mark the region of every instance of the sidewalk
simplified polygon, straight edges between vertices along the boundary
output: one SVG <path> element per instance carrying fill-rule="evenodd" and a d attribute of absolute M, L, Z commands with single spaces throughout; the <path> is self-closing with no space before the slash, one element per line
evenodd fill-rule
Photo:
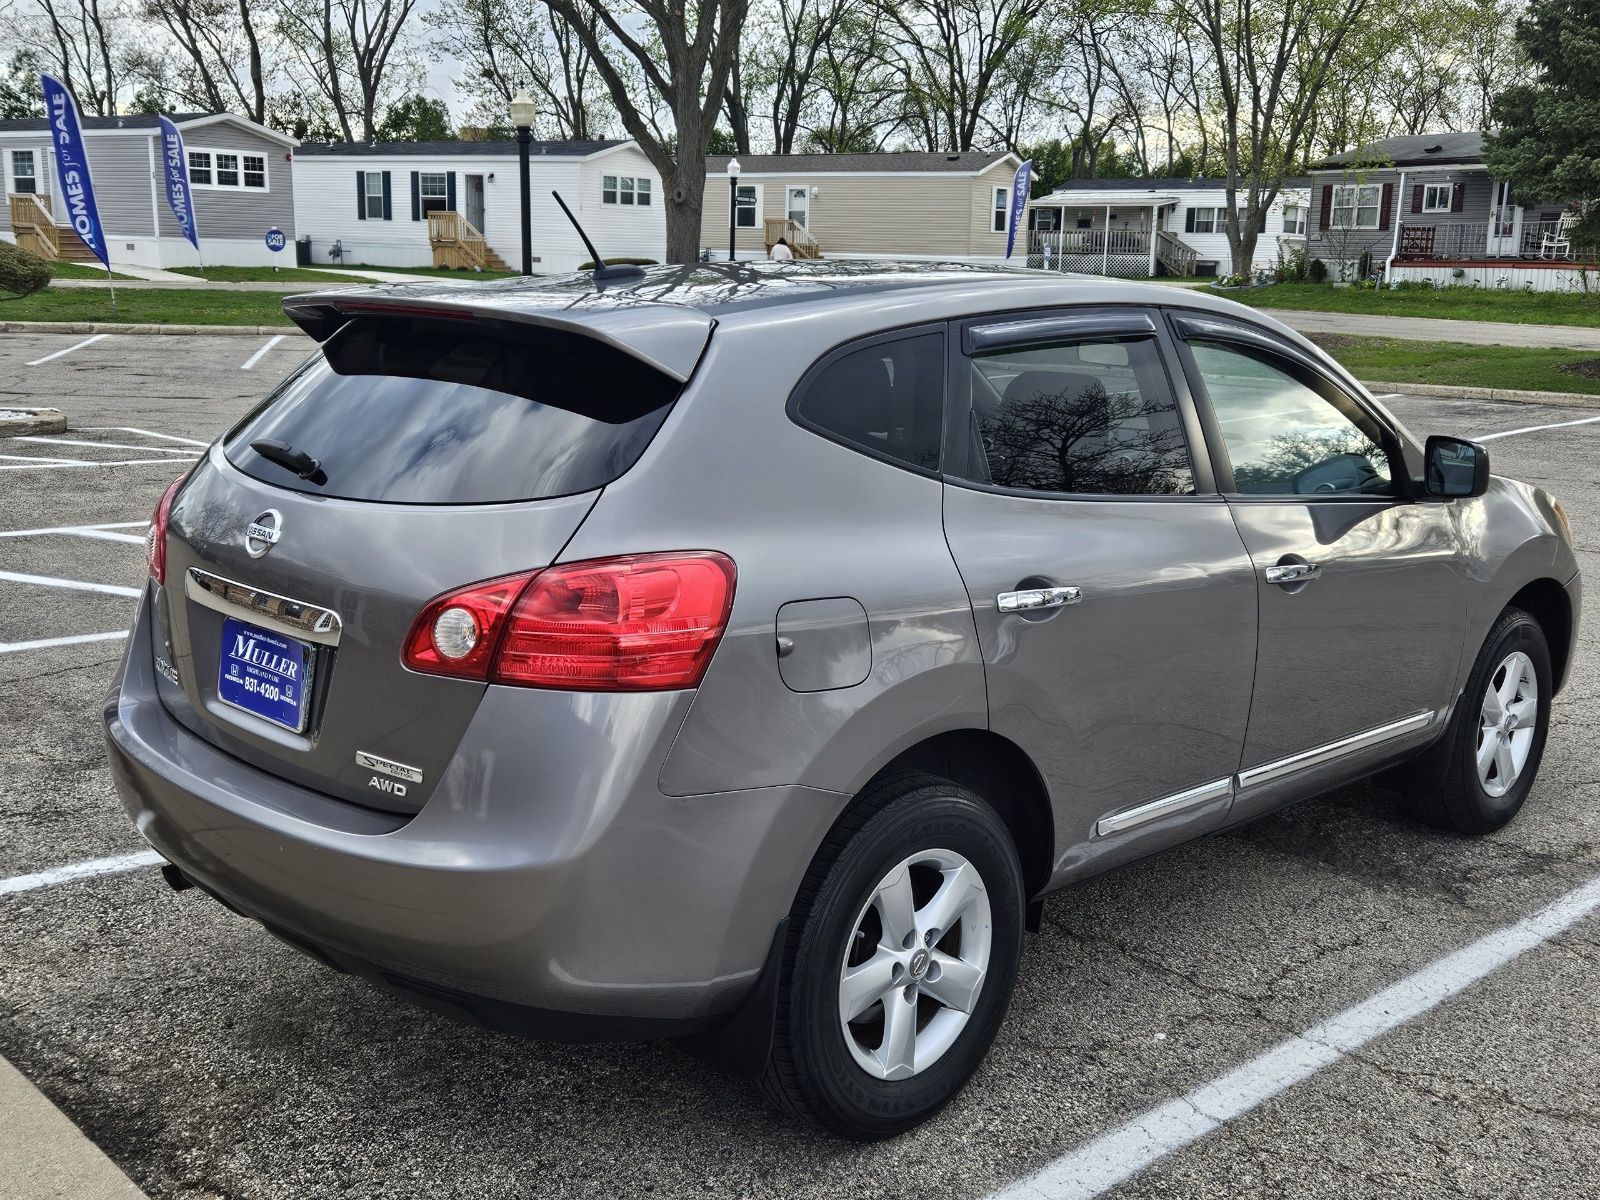
<path fill-rule="evenodd" d="M 284 292 L 300 292 L 313 291 L 347 282 L 351 285 L 399 283 L 425 283 L 447 278 L 378 270 L 356 269 L 318 265 L 308 268 L 328 275 L 346 277 L 340 280 L 292 281 L 212 281 L 159 269 L 117 264 L 113 269 L 118 273 L 137 277 L 114 282 L 118 290 L 171 289 Z M 52 280 L 50 287 L 73 288 L 106 288 L 107 280 L 73 278 Z M 473 280 L 473 273 L 462 272 L 461 279 Z"/>
<path fill-rule="evenodd" d="M 0 1057 L 0 1170 L 0 1200 L 143 1200 L 144 1195 L 117 1166 L 11 1064 Z"/>
<path fill-rule="evenodd" d="M 1600 327 L 1565 326 L 1303 311 L 1263 308 L 1255 310 L 1276 319 L 1303 333 L 1334 333 L 1424 341 L 1498 345 L 1513 347 L 1553 348 L 1600 351 Z"/>

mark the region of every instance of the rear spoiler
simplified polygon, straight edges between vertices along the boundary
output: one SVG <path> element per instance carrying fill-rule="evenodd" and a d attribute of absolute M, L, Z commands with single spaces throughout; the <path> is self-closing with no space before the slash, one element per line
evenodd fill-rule
<path fill-rule="evenodd" d="M 287 297 L 281 305 L 286 315 L 321 344 L 352 318 L 365 315 L 428 317 L 542 327 L 592 338 L 625 353 L 680 383 L 688 381 L 704 350 L 715 323 L 704 311 L 686 306 L 644 301 L 623 294 L 615 298 L 589 294 L 580 298 L 533 293 L 523 296 L 501 291 L 491 295 L 473 295 L 463 286 L 459 296 L 449 294 L 453 289 L 429 285 L 409 295 L 410 284 L 395 289 L 355 288 Z"/>

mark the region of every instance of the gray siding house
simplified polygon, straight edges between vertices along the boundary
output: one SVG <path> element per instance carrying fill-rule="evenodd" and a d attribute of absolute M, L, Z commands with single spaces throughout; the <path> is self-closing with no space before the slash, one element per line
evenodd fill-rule
<path fill-rule="evenodd" d="M 1425 280 L 1440 284 L 1540 290 L 1569 290 L 1577 274 L 1596 261 L 1594 248 L 1574 245 L 1566 235 L 1570 217 L 1564 204 L 1521 204 L 1509 183 L 1493 178 L 1483 161 L 1483 133 L 1469 132 L 1395 136 L 1324 160 L 1313 167 L 1307 256 L 1325 262 L 1331 279 L 1355 280 L 1364 254 L 1372 272 L 1383 270 L 1388 281 Z"/>
<path fill-rule="evenodd" d="M 175 115 L 188 153 L 197 229 L 205 265 L 293 265 L 296 230 L 291 162 L 296 139 L 226 113 Z M 158 118 L 146 115 L 83 118 L 86 150 L 112 262 L 155 267 L 196 266 L 202 259 L 179 231 L 164 198 Z M 0 119 L 0 188 L 7 196 L 7 218 L 0 226 L 0 236 L 49 257 L 92 259 L 90 252 L 70 229 L 56 183 L 52 144 L 45 119 Z M 291 245 L 278 255 L 266 248 L 265 233 L 276 226 Z"/>

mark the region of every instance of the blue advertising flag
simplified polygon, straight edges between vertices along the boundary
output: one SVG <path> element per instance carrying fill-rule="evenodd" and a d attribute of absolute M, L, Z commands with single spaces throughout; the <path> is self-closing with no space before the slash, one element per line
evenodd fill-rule
<path fill-rule="evenodd" d="M 77 106 L 71 92 L 53 76 L 44 73 L 41 78 L 49 131 L 55 151 L 57 175 L 70 226 L 82 241 L 109 270 L 110 266 L 107 246 L 96 203 Z"/>
<path fill-rule="evenodd" d="M 1021 163 L 1014 177 L 1012 188 L 1010 218 L 1008 228 L 1006 255 L 1007 260 L 1012 256 L 1017 231 L 1025 210 L 1031 184 L 1032 160 Z"/>
<path fill-rule="evenodd" d="M 159 119 L 162 141 L 164 189 L 168 205 L 182 234 L 199 251 L 198 235 L 187 163 L 187 157 L 181 132 L 168 117 L 162 115 Z"/>

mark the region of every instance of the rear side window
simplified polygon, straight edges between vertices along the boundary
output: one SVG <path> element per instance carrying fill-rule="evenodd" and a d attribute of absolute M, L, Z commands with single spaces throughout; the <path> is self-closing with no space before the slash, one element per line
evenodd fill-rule
<path fill-rule="evenodd" d="M 945 365 L 943 333 L 930 333 L 892 340 L 878 341 L 831 359 L 805 386 L 791 410 L 799 422 L 833 439 L 876 455 L 930 472 L 939 470 L 942 435 Z"/>
<path fill-rule="evenodd" d="M 584 336 L 561 331 L 477 321 L 383 316 L 354 318 L 323 344 L 322 351 L 241 422 L 224 441 L 225 454 L 236 468 L 264 482 L 309 494 L 368 501 L 425 504 L 478 504 L 548 498 L 597 489 L 631 468 L 668 413 L 682 385 L 630 356 Z M 250 448 L 261 441 L 279 442 L 315 461 L 317 470 L 308 478 Z"/>

